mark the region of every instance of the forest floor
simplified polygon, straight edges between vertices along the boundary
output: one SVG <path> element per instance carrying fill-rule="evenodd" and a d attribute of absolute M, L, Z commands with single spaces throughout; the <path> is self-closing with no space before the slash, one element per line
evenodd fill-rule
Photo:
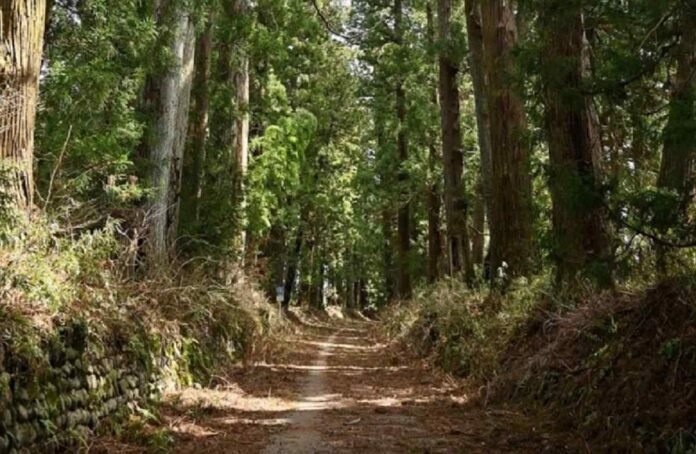
<path fill-rule="evenodd" d="M 168 396 L 162 411 L 161 422 L 170 436 L 172 452 L 188 454 L 221 453 L 401 453 L 582 452 L 582 442 L 573 436 L 556 432 L 550 419 L 518 408 L 502 406 L 485 407 L 478 397 L 480 393 L 465 381 L 455 380 L 431 367 L 424 361 L 414 359 L 379 342 L 368 321 L 341 321 L 330 326 L 305 322 L 298 335 L 291 339 L 284 358 L 272 364 L 261 363 L 233 370 L 216 380 L 220 383 L 213 388 L 189 388 Z M 110 444 L 109 452 L 142 452 L 143 447 Z"/>

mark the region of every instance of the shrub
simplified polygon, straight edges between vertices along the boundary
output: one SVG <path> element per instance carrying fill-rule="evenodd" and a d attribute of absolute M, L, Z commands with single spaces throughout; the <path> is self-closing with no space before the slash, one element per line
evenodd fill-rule
<path fill-rule="evenodd" d="M 474 375 L 481 378 L 496 374 L 499 356 L 520 325 L 527 320 L 530 312 L 544 297 L 550 284 L 548 277 L 539 277 L 532 281 L 518 280 L 504 293 L 471 290 L 463 283 L 455 280 L 445 281 L 418 293 L 412 302 L 390 308 L 388 315 L 384 317 L 386 330 L 389 336 L 399 340 L 410 349 L 421 356 L 431 356 L 437 365 L 448 371 L 458 375 Z"/>

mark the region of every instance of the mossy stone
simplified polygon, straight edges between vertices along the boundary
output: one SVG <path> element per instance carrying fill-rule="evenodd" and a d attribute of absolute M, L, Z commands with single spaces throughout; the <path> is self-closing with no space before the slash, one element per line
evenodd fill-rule
<path fill-rule="evenodd" d="M 14 421 L 13 415 L 11 409 L 9 408 L 5 408 L 2 412 L 2 420 L 0 421 L 5 428 L 7 428 L 11 426 Z"/>
<path fill-rule="evenodd" d="M 61 369 L 62 373 L 65 377 L 70 377 L 74 369 L 72 365 L 69 363 L 67 363 L 63 365 Z"/>
<path fill-rule="evenodd" d="M 14 395 L 16 400 L 24 402 L 29 401 L 29 395 L 28 391 L 24 388 L 20 388 L 15 391 Z"/>
<path fill-rule="evenodd" d="M 30 412 L 28 408 L 23 405 L 17 405 L 16 409 L 17 413 L 17 418 L 18 416 L 19 421 L 25 421 L 29 420 L 30 414 Z"/>
<path fill-rule="evenodd" d="M 34 442 L 37 438 L 37 433 L 35 429 L 32 425 L 27 423 L 16 426 L 15 435 L 15 440 L 18 447 L 24 447 L 28 446 Z"/>
<path fill-rule="evenodd" d="M 86 378 L 87 385 L 89 390 L 94 390 L 98 388 L 98 381 L 95 375 L 89 374 Z"/>
<path fill-rule="evenodd" d="M 9 450 L 10 444 L 10 440 L 9 436 L 5 435 L 1 436 L 0 437 L 0 452 L 6 452 Z"/>
<path fill-rule="evenodd" d="M 55 420 L 55 425 L 59 428 L 65 428 L 67 424 L 67 416 L 65 415 L 59 415 Z"/>
<path fill-rule="evenodd" d="M 70 385 L 70 388 L 74 390 L 80 389 L 82 385 L 81 380 L 78 378 L 74 378 L 69 381 Z"/>

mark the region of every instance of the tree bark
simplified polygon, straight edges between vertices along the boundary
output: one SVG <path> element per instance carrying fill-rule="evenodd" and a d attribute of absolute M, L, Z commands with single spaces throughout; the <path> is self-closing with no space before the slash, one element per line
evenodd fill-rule
<path fill-rule="evenodd" d="M 607 230 L 607 221 L 599 189 L 601 178 L 600 164 L 602 148 L 597 118 L 591 98 L 582 92 L 583 81 L 589 74 L 589 62 L 581 0 L 548 0 L 543 6 L 542 15 L 544 46 L 541 69 L 544 90 L 545 116 L 550 158 L 550 188 L 553 205 L 553 226 L 555 259 L 557 264 L 557 278 L 559 282 L 570 283 L 582 275 L 594 278 L 597 283 L 607 286 L 611 281 L 610 275 Z"/>
<path fill-rule="evenodd" d="M 485 233 L 484 235 L 486 215 L 485 210 L 486 205 L 484 199 L 482 185 L 480 177 L 476 189 L 476 195 L 472 217 L 471 235 L 472 241 L 472 260 L 474 264 L 481 266 L 483 265 L 485 249 Z"/>
<path fill-rule="evenodd" d="M 463 271 L 468 282 L 473 281 L 474 275 L 471 259 L 471 248 L 468 232 L 468 204 L 463 180 L 464 158 L 460 127 L 460 108 L 458 79 L 459 67 L 452 54 L 449 46 L 452 8 L 452 0 L 439 0 L 438 7 L 439 38 L 442 48 L 439 59 L 439 85 L 444 173 L 445 187 L 444 192 L 448 242 L 450 255 L 451 275 Z"/>
<path fill-rule="evenodd" d="M 211 64 L 212 36 L 213 23 L 211 18 L 208 18 L 204 29 L 198 38 L 195 55 L 195 72 L 192 92 L 193 98 L 193 108 L 190 127 L 191 135 L 191 141 L 192 167 L 190 172 L 191 178 L 191 184 L 184 187 L 184 193 L 190 218 L 195 222 L 200 222 L 200 203 L 203 189 L 202 185 L 205 167 L 209 119 L 209 88 Z"/>
<path fill-rule="evenodd" d="M 396 114 L 398 122 L 397 144 L 398 158 L 400 164 L 399 177 L 401 196 L 399 202 L 397 227 L 398 249 L 397 284 L 397 296 L 401 299 L 408 299 L 412 294 L 410 272 L 411 212 L 410 194 L 406 187 L 409 179 L 405 166 L 408 159 L 408 141 L 406 127 L 406 97 L 402 75 L 397 74 L 395 91 L 396 103 Z M 403 12 L 401 0 L 394 0 L 393 10 L 394 18 L 394 30 L 398 46 L 403 44 Z"/>
<path fill-rule="evenodd" d="M 325 272 L 326 271 L 324 261 L 325 259 L 323 253 L 322 253 L 318 262 L 316 289 L 317 291 L 316 303 L 315 308 L 321 311 L 324 307 L 325 300 L 324 283 L 326 277 Z"/>
<path fill-rule="evenodd" d="M 381 210 L 382 248 L 382 263 L 383 267 L 384 295 L 387 302 L 393 301 L 396 295 L 394 260 L 394 215 L 390 200 L 383 200 L 383 205 Z M 393 186 L 393 180 L 390 161 L 387 160 L 380 156 L 385 152 L 386 142 L 385 133 L 385 127 L 383 119 L 380 115 L 375 115 L 375 124 L 377 144 L 377 151 L 383 164 L 378 167 L 379 176 L 382 188 L 381 193 L 384 199 L 388 198 L 388 192 Z"/>
<path fill-rule="evenodd" d="M 428 252 L 427 275 L 428 283 L 433 283 L 437 281 L 440 276 L 440 263 L 442 255 L 442 245 L 440 221 L 441 202 L 439 190 L 439 186 L 436 181 L 431 181 L 426 190 L 426 201 L 428 224 Z M 429 157 L 431 172 L 434 166 L 433 161 L 441 159 L 437 150 L 436 145 L 432 144 L 429 148 Z"/>
<path fill-rule="evenodd" d="M 481 167 L 481 176 L 480 180 L 482 201 L 484 205 L 485 214 L 484 226 L 487 219 L 490 224 L 491 216 L 490 212 L 492 204 L 492 186 L 491 181 L 492 175 L 490 119 L 488 105 L 486 81 L 484 73 L 484 67 L 483 40 L 481 23 L 480 0 L 465 0 L 465 9 L 467 28 L 467 34 L 469 46 L 469 63 L 474 95 L 477 130 Z M 479 251 L 474 254 L 475 262 L 482 263 L 482 259 L 478 261 Z"/>
<path fill-rule="evenodd" d="M 211 139 L 214 149 L 220 153 L 220 158 L 229 169 L 231 175 L 234 179 L 236 163 L 235 145 L 235 137 L 236 123 L 234 106 L 236 101 L 236 87 L 233 57 L 233 47 L 237 40 L 237 36 L 232 32 L 236 15 L 235 10 L 238 0 L 224 0 L 222 4 L 218 30 L 214 45 L 218 55 L 216 69 L 217 84 L 214 85 L 217 92 L 214 96 L 229 100 L 212 112 L 211 125 Z"/>
<path fill-rule="evenodd" d="M 193 23 L 188 11 L 175 6 L 173 2 L 166 5 L 170 10 L 161 17 L 161 22 L 170 23 L 172 27 L 169 45 L 173 63 L 156 83 L 158 96 L 155 102 L 156 116 L 151 132 L 149 152 L 152 165 L 152 185 L 154 192 L 150 207 L 148 228 L 149 236 L 148 260 L 151 268 L 156 269 L 168 263 L 174 251 L 178 225 L 180 198 L 182 163 L 187 131 L 189 104 L 194 62 L 195 40 Z"/>
<path fill-rule="evenodd" d="M 237 113 L 235 121 L 235 178 L 234 186 L 238 215 L 238 227 L 239 231 L 238 246 L 239 255 L 243 260 L 246 244 L 246 193 L 245 182 L 247 173 L 249 156 L 249 127 L 250 123 L 249 108 L 250 85 L 249 70 L 249 61 L 246 46 L 246 37 L 240 37 L 240 50 L 239 63 L 234 76 L 236 93 L 236 107 Z M 242 19 L 248 12 L 248 0 L 236 0 L 234 9 L 237 17 Z"/>
<path fill-rule="evenodd" d="M 388 209 L 384 209 L 382 213 L 382 230 L 384 239 L 383 250 L 384 283 L 385 299 L 388 301 L 392 301 L 396 296 L 394 279 L 393 240 L 393 215 Z"/>
<path fill-rule="evenodd" d="M 675 210 L 662 216 L 660 220 L 665 229 L 683 222 L 688 209 L 693 201 L 694 181 L 694 161 L 696 157 L 696 106 L 696 8 L 692 7 L 684 10 L 681 25 L 682 37 L 676 50 L 677 70 L 672 82 L 672 88 L 668 121 L 664 133 L 664 142 L 660 170 L 657 184 L 658 188 L 674 192 L 678 197 L 678 204 Z M 669 264 L 671 254 L 663 247 L 658 247 L 658 271 L 665 272 Z"/>
<path fill-rule="evenodd" d="M 441 205 L 439 180 L 440 176 L 437 170 L 437 163 L 442 159 L 438 150 L 437 137 L 436 139 L 437 132 L 436 128 L 432 128 L 430 140 L 428 160 L 429 180 L 426 189 L 426 204 L 428 223 L 428 248 L 427 281 L 431 284 L 437 281 L 440 276 L 440 264 L 442 253 L 442 244 L 440 218 Z M 435 37 L 433 13 L 430 1 L 426 6 L 428 33 L 429 40 L 432 47 L 435 43 Z M 432 89 L 431 101 L 434 108 L 438 108 L 438 90 L 436 86 Z"/>
<path fill-rule="evenodd" d="M 297 274 L 302 247 L 304 239 L 304 230 L 301 222 L 297 230 L 293 248 L 289 257 L 287 272 L 284 288 L 284 298 L 282 303 L 283 309 L 288 309 L 292 300 L 292 295 L 297 278 Z"/>
<path fill-rule="evenodd" d="M 530 270 L 532 250 L 531 231 L 531 181 L 529 171 L 529 152 L 525 137 L 527 128 L 523 103 L 510 80 L 514 68 L 512 51 L 517 42 L 517 31 L 511 2 L 507 0 L 482 0 L 482 29 L 486 75 L 488 80 L 487 93 L 491 133 L 491 180 L 492 196 L 489 222 L 491 235 L 490 244 L 490 266 L 492 275 L 502 275 L 507 278 L 528 274 Z"/>
<path fill-rule="evenodd" d="M 39 94 L 39 77 L 41 66 L 46 8 L 45 0 L 3 0 L 0 4 L 0 158 L 3 169 L 9 172 L 8 188 L 18 209 L 27 214 L 32 210 L 34 189 L 33 166 L 34 134 L 36 111 Z"/>
<path fill-rule="evenodd" d="M 272 225 L 269 234 L 263 247 L 263 257 L 264 263 L 262 267 L 267 273 L 265 283 L 268 299 L 275 302 L 277 297 L 276 290 L 279 287 L 284 287 L 285 282 L 284 280 L 288 246 L 287 245 L 286 230 L 278 225 Z"/>

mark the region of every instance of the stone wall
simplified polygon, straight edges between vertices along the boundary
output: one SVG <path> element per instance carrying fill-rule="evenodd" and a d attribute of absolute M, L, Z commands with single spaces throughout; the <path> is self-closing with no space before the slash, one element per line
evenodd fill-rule
<path fill-rule="evenodd" d="M 110 338 L 106 346 L 103 339 L 89 334 L 89 328 L 82 322 L 74 322 L 56 330 L 55 334 L 35 345 L 15 351 L 4 350 L 0 341 L 0 454 L 17 453 L 64 452 L 99 429 L 105 430 L 138 407 L 158 398 L 164 389 L 190 379 L 191 343 L 181 336 L 171 334 L 150 334 L 124 339 Z"/>

